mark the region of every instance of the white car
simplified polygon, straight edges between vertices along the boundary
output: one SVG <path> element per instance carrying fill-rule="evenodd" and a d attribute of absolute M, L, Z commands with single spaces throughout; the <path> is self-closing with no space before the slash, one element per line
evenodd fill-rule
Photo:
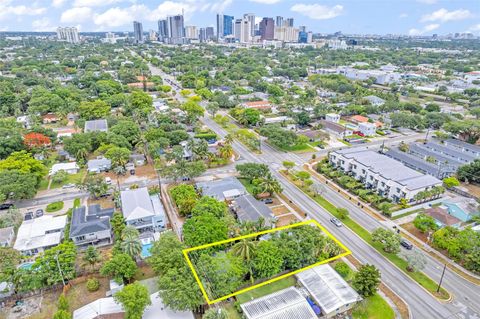
<path fill-rule="evenodd" d="M 106 184 L 111 185 L 112 183 L 112 181 L 110 177 L 106 177 L 105 180 Z"/>

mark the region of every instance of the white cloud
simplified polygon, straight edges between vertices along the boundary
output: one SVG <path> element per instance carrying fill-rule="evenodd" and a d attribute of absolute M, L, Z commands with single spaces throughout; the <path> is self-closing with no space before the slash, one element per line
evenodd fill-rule
<path fill-rule="evenodd" d="M 233 2 L 233 0 L 223 0 L 225 1 L 220 1 L 210 5 L 210 11 L 218 13 L 224 12 Z"/>
<path fill-rule="evenodd" d="M 480 32 L 480 23 L 475 25 L 474 25 L 469 28 L 468 31 L 469 32 L 475 33 Z"/>
<path fill-rule="evenodd" d="M 337 5 L 330 7 L 318 4 L 309 4 L 311 5 L 303 4 L 296 4 L 291 7 L 291 11 L 299 13 L 308 17 L 312 19 L 321 20 L 331 19 L 336 17 L 342 14 L 343 10 L 343 5 Z"/>
<path fill-rule="evenodd" d="M 62 6 L 64 4 L 65 0 L 52 0 L 52 4 L 51 5 L 56 8 L 58 8 Z"/>
<path fill-rule="evenodd" d="M 430 5 L 434 4 L 438 2 L 438 0 L 417 0 L 417 2 Z"/>
<path fill-rule="evenodd" d="M 93 15 L 93 12 L 91 8 L 87 7 L 79 7 L 77 8 L 72 8 L 67 10 L 62 13 L 60 20 L 63 23 L 73 24 L 74 23 L 79 23 L 87 21 L 91 19 Z"/>
<path fill-rule="evenodd" d="M 275 4 L 280 2 L 282 0 L 249 0 L 250 2 L 254 2 L 264 4 Z"/>
<path fill-rule="evenodd" d="M 12 1 L 8 0 L 0 1 L 0 21 L 6 18 L 10 18 L 12 16 L 35 16 L 44 14 L 46 12 L 46 8 L 42 7 L 33 6 L 17 5 L 11 5 Z"/>
<path fill-rule="evenodd" d="M 409 35 L 413 35 L 413 36 L 417 35 L 421 35 L 435 30 L 439 28 L 440 26 L 440 24 L 430 24 L 425 26 L 421 29 L 419 29 L 413 28 L 409 30 Z"/>
<path fill-rule="evenodd" d="M 74 7 L 95 7 L 106 6 L 121 2 L 124 0 L 75 0 L 73 4 Z"/>
<path fill-rule="evenodd" d="M 460 9 L 452 11 L 448 11 L 447 9 L 443 8 L 429 14 L 423 15 L 420 21 L 423 22 L 431 22 L 438 21 L 442 22 L 455 21 L 467 19 L 473 17 L 472 13 L 468 10 L 464 9 Z"/>
<path fill-rule="evenodd" d="M 32 27 L 34 31 L 53 31 L 56 29 L 55 27 L 51 25 L 51 23 L 49 19 L 45 17 L 43 17 L 43 18 L 32 21 Z"/>
<path fill-rule="evenodd" d="M 407 13 L 403 13 L 399 15 L 399 18 L 407 18 L 408 16 L 408 14 Z"/>
<path fill-rule="evenodd" d="M 146 6 L 142 5 L 133 5 L 126 8 L 119 8 L 117 7 L 111 8 L 104 12 L 100 14 L 96 14 L 94 17 L 94 23 L 102 28 L 115 27 L 123 26 L 132 23 L 132 21 L 142 16 L 147 16 L 150 11 Z"/>

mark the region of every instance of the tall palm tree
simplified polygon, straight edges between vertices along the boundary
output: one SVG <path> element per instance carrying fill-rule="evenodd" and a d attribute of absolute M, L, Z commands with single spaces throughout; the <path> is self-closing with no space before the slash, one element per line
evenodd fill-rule
<path fill-rule="evenodd" d="M 224 144 L 227 144 L 228 145 L 233 143 L 234 139 L 234 138 L 233 134 L 230 133 L 228 134 L 224 137 Z"/>
<path fill-rule="evenodd" d="M 268 193 L 271 195 L 275 193 L 280 193 L 282 190 L 282 188 L 278 181 L 275 179 L 270 177 L 268 178 L 263 178 L 260 183 L 259 185 L 263 193 L 264 192 Z"/>
<path fill-rule="evenodd" d="M 89 246 L 85 251 L 85 252 L 82 259 L 83 259 L 84 265 L 89 265 L 91 268 L 92 273 L 94 269 L 96 264 L 97 264 L 101 261 L 101 257 L 97 249 L 93 246 Z"/>
<path fill-rule="evenodd" d="M 123 252 L 129 255 L 134 259 L 136 259 L 140 254 L 142 250 L 142 246 L 138 238 L 130 237 L 129 237 L 124 240 L 123 240 L 121 244 L 121 248 Z"/>
<path fill-rule="evenodd" d="M 240 258 L 245 261 L 249 270 L 250 278 L 253 285 L 254 281 L 252 266 L 251 263 L 256 250 L 256 242 L 253 241 L 248 239 L 242 239 L 242 240 L 235 244 L 232 248 L 232 253 L 236 256 Z"/>
<path fill-rule="evenodd" d="M 219 148 L 219 153 L 221 157 L 227 160 L 227 159 L 231 159 L 234 153 L 233 148 L 230 144 L 225 144 Z"/>
<path fill-rule="evenodd" d="M 121 235 L 121 239 L 124 240 L 128 239 L 129 238 L 137 238 L 139 237 L 139 233 L 137 229 L 132 226 L 126 226 L 122 231 Z"/>

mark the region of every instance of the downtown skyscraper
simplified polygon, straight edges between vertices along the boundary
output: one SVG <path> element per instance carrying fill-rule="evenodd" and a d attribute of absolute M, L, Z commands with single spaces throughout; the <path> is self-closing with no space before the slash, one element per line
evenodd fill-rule
<path fill-rule="evenodd" d="M 217 17 L 216 25 L 217 31 L 216 36 L 217 34 L 217 38 L 222 38 L 226 36 L 233 35 L 234 31 L 233 29 L 234 23 L 234 17 L 232 16 L 221 14 L 217 14 L 216 19 Z"/>
<path fill-rule="evenodd" d="M 143 27 L 141 22 L 135 21 L 133 22 L 134 32 L 134 42 L 137 43 L 142 43 L 144 42 L 143 31 Z"/>
<path fill-rule="evenodd" d="M 260 39 L 263 40 L 273 40 L 274 38 L 274 33 L 275 27 L 274 20 L 275 19 L 271 18 L 264 17 L 260 23 L 259 27 Z"/>

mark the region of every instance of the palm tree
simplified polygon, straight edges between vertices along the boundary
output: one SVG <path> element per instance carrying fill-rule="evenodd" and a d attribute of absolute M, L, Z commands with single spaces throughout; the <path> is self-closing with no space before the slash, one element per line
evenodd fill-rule
<path fill-rule="evenodd" d="M 129 255 L 134 259 L 136 259 L 140 254 L 142 250 L 142 246 L 138 238 L 130 237 L 129 237 L 124 240 L 123 240 L 121 244 L 121 248 L 123 252 Z"/>
<path fill-rule="evenodd" d="M 124 240 L 131 238 L 138 239 L 139 235 L 139 233 L 137 229 L 132 226 L 126 226 L 122 231 L 121 235 L 121 239 Z"/>
<path fill-rule="evenodd" d="M 88 155 L 88 151 L 84 148 L 82 148 L 78 150 L 75 155 L 77 160 L 79 161 L 83 161 L 86 160 L 86 159 Z"/>
<path fill-rule="evenodd" d="M 229 144 L 225 144 L 219 148 L 219 153 L 222 158 L 226 159 L 226 160 L 231 158 L 232 157 L 234 152 L 232 146 Z"/>
<path fill-rule="evenodd" d="M 255 253 L 256 247 L 256 242 L 253 241 L 248 239 L 242 239 L 242 240 L 235 244 L 232 248 L 232 253 L 236 256 L 240 258 L 245 261 L 249 270 L 249 273 L 252 284 L 254 283 L 253 270 L 252 272 L 251 260 L 252 260 Z"/>
<path fill-rule="evenodd" d="M 94 269 L 96 264 L 97 264 L 101 261 L 101 257 L 97 249 L 93 246 L 89 246 L 85 251 L 85 252 L 82 259 L 83 259 L 84 265 L 89 265 L 91 268 L 92 273 Z"/>
<path fill-rule="evenodd" d="M 225 144 L 229 145 L 233 143 L 234 139 L 234 138 L 233 134 L 230 133 L 228 134 L 224 137 L 224 144 Z"/>
<path fill-rule="evenodd" d="M 282 187 L 281 186 L 277 180 L 271 177 L 267 177 L 269 178 L 263 178 L 260 183 L 259 185 L 262 190 L 262 192 L 266 192 L 270 194 L 271 195 L 275 193 L 279 193 L 282 191 Z"/>

